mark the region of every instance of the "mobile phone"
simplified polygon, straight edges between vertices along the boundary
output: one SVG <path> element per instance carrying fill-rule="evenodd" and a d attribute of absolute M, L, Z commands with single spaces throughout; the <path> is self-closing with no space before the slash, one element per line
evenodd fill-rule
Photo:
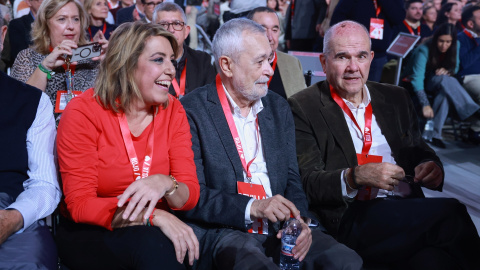
<path fill-rule="evenodd" d="M 95 57 L 100 56 L 102 47 L 101 46 L 98 42 L 94 42 L 96 43 L 92 43 L 80 46 L 77 48 L 72 50 L 72 55 L 70 59 L 70 62 L 75 62 L 81 60 L 89 59 Z"/>

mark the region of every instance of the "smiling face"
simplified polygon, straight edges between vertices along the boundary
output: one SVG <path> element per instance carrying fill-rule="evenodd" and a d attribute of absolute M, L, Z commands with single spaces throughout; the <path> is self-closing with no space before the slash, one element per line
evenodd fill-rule
<path fill-rule="evenodd" d="M 231 69 L 232 74 L 231 76 L 232 84 L 234 89 L 244 101 L 253 102 L 263 97 L 267 94 L 268 88 L 268 82 L 271 76 L 273 76 L 273 70 L 270 65 L 269 60 L 272 50 L 265 35 L 247 33 L 243 32 L 243 49 L 232 62 Z"/>
<path fill-rule="evenodd" d="M 370 48 L 370 41 L 368 36 L 364 29 L 357 25 L 347 23 L 335 28 L 328 45 L 329 49 L 326 50 L 327 54 L 320 54 L 320 59 L 323 69 L 326 74 L 327 80 L 337 91 L 340 96 L 348 99 L 357 97 L 362 95 L 362 89 L 367 80 L 369 73 L 370 65 L 373 58 L 373 53 Z"/>
<path fill-rule="evenodd" d="M 89 14 L 92 18 L 97 19 L 106 19 L 108 16 L 108 10 L 109 12 L 108 4 L 106 0 L 94 0 L 91 8 L 89 12 Z"/>
<path fill-rule="evenodd" d="M 134 80 L 143 98 L 143 102 L 148 107 L 162 104 L 168 100 L 168 89 L 175 75 L 175 69 L 172 63 L 175 57 L 171 44 L 165 37 L 159 36 L 153 36 L 145 40 L 145 47 L 139 58 L 138 57 L 137 67 L 134 72 Z"/>
<path fill-rule="evenodd" d="M 51 46 L 55 47 L 60 44 L 64 40 L 69 39 L 74 41 L 78 44 L 80 34 L 81 24 L 78 7 L 72 1 L 60 9 L 52 18 L 48 19 L 47 23 L 49 30 L 50 34 Z"/>
<path fill-rule="evenodd" d="M 280 24 L 277 16 L 275 13 L 265 12 L 258 12 L 253 16 L 252 20 L 263 26 L 267 33 L 267 37 L 269 41 L 269 43 L 273 51 L 276 51 L 278 47 L 280 32 Z"/>

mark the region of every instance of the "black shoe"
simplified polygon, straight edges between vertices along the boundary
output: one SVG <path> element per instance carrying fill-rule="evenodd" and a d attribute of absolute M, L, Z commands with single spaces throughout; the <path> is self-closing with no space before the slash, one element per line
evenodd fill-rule
<path fill-rule="evenodd" d="M 442 140 L 436 138 L 432 138 L 431 142 L 430 143 L 434 146 L 438 147 L 439 148 L 445 149 L 446 147 L 446 146 Z"/>
<path fill-rule="evenodd" d="M 475 144 L 479 144 L 480 142 L 480 132 L 476 132 L 471 129 L 469 129 L 468 134 L 468 141 L 469 141 Z"/>

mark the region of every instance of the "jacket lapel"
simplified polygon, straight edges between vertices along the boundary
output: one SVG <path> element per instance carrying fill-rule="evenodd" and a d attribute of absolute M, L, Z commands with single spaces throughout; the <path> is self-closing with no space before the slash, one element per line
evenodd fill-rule
<path fill-rule="evenodd" d="M 210 86 L 207 93 L 207 100 L 209 101 L 208 108 L 209 114 L 214 124 L 217 133 L 222 143 L 223 149 L 226 153 L 231 163 L 234 170 L 237 181 L 243 180 L 243 171 L 242 164 L 231 133 L 218 96 L 216 87 L 214 81 Z M 217 147 L 221 147 L 220 145 Z"/>
<path fill-rule="evenodd" d="M 262 144 L 264 157 L 266 164 L 271 187 L 272 194 L 278 194 L 277 189 L 277 181 L 272 181 L 272 179 L 277 179 L 277 174 L 278 166 L 277 161 L 281 159 L 278 156 L 279 152 L 275 150 L 279 147 L 277 137 L 275 134 L 280 131 L 275 130 L 275 126 L 270 109 L 269 104 L 263 98 L 262 101 L 264 107 L 262 111 L 258 114 L 259 127 L 262 140 Z"/>

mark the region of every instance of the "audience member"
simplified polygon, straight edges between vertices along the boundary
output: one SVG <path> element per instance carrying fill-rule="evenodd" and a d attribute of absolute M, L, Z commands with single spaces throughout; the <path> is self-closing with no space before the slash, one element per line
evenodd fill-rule
<path fill-rule="evenodd" d="M 89 16 L 89 25 L 87 29 L 88 33 L 87 38 L 91 41 L 97 40 L 103 36 L 107 41 L 110 37 L 111 33 L 115 30 L 115 26 L 106 22 L 106 18 L 108 17 L 108 4 L 107 0 L 84 0 L 84 6 L 85 10 Z"/>
<path fill-rule="evenodd" d="M 0 269 L 57 269 L 57 250 L 49 229 L 41 219 L 51 214 L 56 208 L 61 196 L 54 159 L 55 123 L 52 112 L 52 107 L 47 96 L 39 90 L 11 78 L 4 73 L 0 71 L 0 106 L 2 114 L 0 121 L 1 131 L 0 138 L 3 142 L 0 146 L 1 159 L 0 166 Z M 0 52 L 6 32 L 6 27 L 0 19 L 1 34 L 0 39 Z"/>
<path fill-rule="evenodd" d="M 153 22 L 153 14 L 156 7 L 157 6 L 163 2 L 165 1 L 163 0 L 156 0 L 158 1 L 152 0 L 144 0 L 143 5 L 144 3 L 144 9 L 145 17 L 142 18 L 141 21 L 146 22 L 148 23 Z"/>
<path fill-rule="evenodd" d="M 434 26 L 437 18 L 437 14 L 438 12 L 433 4 L 431 5 L 427 5 L 423 7 L 422 18 L 422 28 L 421 26 L 422 32 L 422 37 L 428 37 L 432 36 L 435 29 L 435 27 Z"/>
<path fill-rule="evenodd" d="M 246 17 L 249 12 L 255 8 L 262 6 L 266 6 L 266 5 L 265 1 L 253 0 L 230 0 L 229 2 L 230 10 L 225 12 L 224 11 L 223 18 L 224 23 L 232 19 L 237 18 Z"/>
<path fill-rule="evenodd" d="M 286 21 L 285 37 L 287 49 L 293 51 L 313 51 L 316 39 L 319 35 L 316 30 L 316 26 L 322 23 L 321 9 L 326 11 L 326 5 L 325 0 L 305 0 L 301 1 L 293 0 L 287 10 L 285 19 Z"/>
<path fill-rule="evenodd" d="M 381 77 L 383 67 L 387 62 L 387 58 L 386 51 L 396 34 L 394 27 L 401 24 L 405 18 L 404 1 L 400 0 L 340 0 L 334 12 L 331 22 L 332 25 L 344 20 L 349 19 L 360 23 L 369 29 L 372 45 L 372 49 L 375 55 L 371 65 L 368 80 L 378 82 Z"/>
<path fill-rule="evenodd" d="M 432 2 L 438 13 L 438 11 L 440 11 L 442 4 L 441 5 L 442 0 L 432 0 Z"/>
<path fill-rule="evenodd" d="M 268 88 L 275 92 L 286 99 L 298 91 L 305 88 L 306 86 L 301 63 L 297 58 L 289 55 L 282 52 L 278 51 L 279 38 L 280 32 L 280 25 L 278 17 L 274 10 L 267 7 L 260 7 L 251 11 L 246 17 L 263 26 L 266 32 L 273 54 L 270 61 L 274 73 L 268 83 Z"/>
<path fill-rule="evenodd" d="M 116 16 L 117 11 L 125 6 L 121 0 L 108 0 L 108 6 L 109 10 L 112 15 L 115 22 L 117 21 Z M 132 3 L 133 5 L 133 0 Z"/>
<path fill-rule="evenodd" d="M 181 7 L 174 3 L 165 2 L 156 7 L 153 16 L 154 22 L 160 25 L 175 36 L 178 46 L 175 48 L 177 57 L 176 74 L 169 91 L 175 97 L 180 98 L 189 93 L 197 88 L 213 82 L 215 78 L 216 72 L 212 64 L 211 58 L 209 54 L 205 52 L 194 50 L 189 47 L 185 44 L 185 39 L 189 36 L 190 28 L 186 23 L 186 15 Z"/>
<path fill-rule="evenodd" d="M 116 16 L 116 25 L 120 25 L 123 23 L 128 22 L 132 22 L 141 20 L 145 17 L 144 8 L 144 1 L 146 0 L 140 0 L 135 2 L 135 4 L 128 6 L 125 7 L 118 10 Z"/>
<path fill-rule="evenodd" d="M 44 0 L 38 12 L 33 25 L 32 34 L 33 46 L 21 51 L 18 55 L 12 69 L 11 76 L 14 78 L 38 88 L 45 92 L 50 98 L 53 105 L 55 105 L 56 101 L 61 95 L 57 95 L 57 90 L 67 90 L 67 77 L 73 77 L 73 90 L 84 91 L 93 86 L 97 71 L 98 61 L 88 60 L 79 61 L 76 65 L 65 66 L 65 62 L 64 55 L 72 55 L 72 49 L 87 43 L 86 37 L 87 21 L 87 16 L 83 8 L 78 1 L 72 0 Z M 103 39 L 99 40 L 105 48 L 107 41 Z"/>
<path fill-rule="evenodd" d="M 478 105 L 480 102 L 480 27 L 480 6 L 477 5 L 467 6 L 462 13 L 462 23 L 466 28 L 457 36 L 460 43 L 460 70 L 459 75 L 463 80 L 463 86 L 472 97 Z M 477 122 L 472 125 L 472 130 L 470 136 L 472 140 L 480 141 L 480 123 Z"/>
<path fill-rule="evenodd" d="M 396 33 L 402 32 L 423 37 L 424 32 L 421 25 L 422 14 L 422 10 L 423 4 L 421 0 L 410 0 L 405 2 L 406 16 L 402 24 L 398 24 L 395 28 L 396 28 Z"/>
<path fill-rule="evenodd" d="M 287 102 L 276 94 L 268 93 L 267 84 L 273 72 L 268 60 L 272 52 L 264 28 L 256 23 L 245 19 L 234 19 L 222 25 L 213 39 L 213 50 L 219 74 L 214 82 L 193 92 L 182 99 L 189 120 L 198 178 L 201 186 L 201 195 L 197 207 L 185 213 L 201 242 L 202 253 L 198 269 L 212 269 L 211 260 L 218 269 L 278 269 L 280 250 L 280 222 L 287 220 L 292 216 L 301 221 L 302 231 L 293 250 L 294 256 L 302 262 L 304 269 L 360 269 L 361 261 L 358 255 L 318 229 L 309 230 L 307 201 L 298 174 L 295 152 L 293 120 Z"/>
<path fill-rule="evenodd" d="M 406 74 L 411 81 L 413 88 L 420 103 L 423 116 L 428 119 L 433 118 L 434 125 L 433 136 L 431 143 L 435 146 L 445 148 L 445 145 L 442 140 L 442 129 L 448 114 L 449 108 L 452 105 L 460 119 L 464 120 L 471 116 L 480 109 L 480 108 L 472 99 L 455 77 L 459 69 L 459 48 L 460 44 L 457 41 L 457 36 L 455 28 L 452 24 L 446 23 L 439 26 L 435 32 L 432 38 L 427 40 L 413 52 L 411 60 L 407 67 Z M 427 97 L 427 93 L 433 96 L 433 103 L 432 105 Z"/>
<path fill-rule="evenodd" d="M 185 8 L 186 18 L 186 23 L 190 28 L 190 39 L 188 43 L 189 47 L 193 49 L 197 49 L 198 43 L 198 35 L 197 31 L 196 24 L 197 15 L 199 10 L 202 6 L 203 1 L 201 0 L 188 0 Z"/>
<path fill-rule="evenodd" d="M 480 262 L 480 241 L 475 227 L 464 206 L 455 199 L 445 198 L 424 198 L 420 186 L 434 190 L 442 190 L 444 174 L 440 160 L 422 139 L 417 125 L 415 113 L 409 94 L 399 87 L 367 81 L 370 64 L 374 55 L 371 49 L 369 33 L 365 27 L 353 21 L 345 21 L 334 25 L 325 35 L 324 53 L 319 57 L 328 79 L 316 84 L 290 98 L 296 128 L 297 154 L 300 171 L 311 209 L 315 210 L 331 233 L 336 233 L 338 227 L 338 240 L 358 252 L 362 257 L 367 267 L 383 267 L 401 269 L 476 269 Z M 389 198 L 384 197 L 388 194 L 396 196 Z"/>
<path fill-rule="evenodd" d="M 176 43 L 175 37 L 157 25 L 138 22 L 121 25 L 112 35 L 105 59 L 101 64 L 95 87 L 73 99 L 66 109 L 58 127 L 57 148 L 67 211 L 56 236 L 60 258 L 67 267 L 77 269 L 183 269 L 184 257 L 191 265 L 199 254 L 198 241 L 192 229 L 172 214 L 170 210 L 188 210 L 195 206 L 199 197 L 199 186 L 196 176 L 188 122 L 180 102 L 168 95 L 168 87 L 174 78 L 175 70 L 173 65 Z"/>
<path fill-rule="evenodd" d="M 443 5 L 438 13 L 437 18 L 435 25 L 437 27 L 442 24 L 445 23 L 449 23 L 453 25 L 455 25 L 457 32 L 463 31 L 463 28 L 461 24 L 461 9 L 460 4 L 456 3 L 445 3 L 447 4 Z"/>
<path fill-rule="evenodd" d="M 36 14 L 43 0 L 25 0 L 29 6 L 30 10 L 29 14 L 22 16 L 22 17 L 11 20 L 8 26 L 7 35 L 4 41 L 4 49 L 1 53 L 1 59 L 5 63 L 4 72 L 8 68 L 12 66 L 17 56 L 20 51 L 28 48 L 31 44 L 31 37 L 30 33 L 32 28 L 32 24 L 36 16 Z"/>

